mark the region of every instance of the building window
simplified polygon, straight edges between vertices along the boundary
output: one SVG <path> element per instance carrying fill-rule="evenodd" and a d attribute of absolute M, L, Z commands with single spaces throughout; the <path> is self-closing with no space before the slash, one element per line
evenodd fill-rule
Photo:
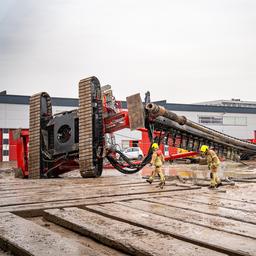
<path fill-rule="evenodd" d="M 9 133 L 9 130 L 5 128 L 1 131 L 3 131 L 3 133 Z"/>
<path fill-rule="evenodd" d="M 209 125 L 223 125 L 223 117 L 221 116 L 199 116 L 199 123 Z"/>
<path fill-rule="evenodd" d="M 7 150 L 3 150 L 3 156 L 9 156 L 9 151 Z"/>
<path fill-rule="evenodd" d="M 9 145 L 9 139 L 3 139 L 3 143 L 1 144 L 5 145 Z"/>
<path fill-rule="evenodd" d="M 216 125 L 233 126 L 246 126 L 247 124 L 247 117 L 231 116 L 199 116 L 199 122 L 200 124 L 209 125 Z"/>
<path fill-rule="evenodd" d="M 246 126 L 247 124 L 247 117 L 234 117 L 227 116 L 223 117 L 223 125 L 232 126 Z"/>

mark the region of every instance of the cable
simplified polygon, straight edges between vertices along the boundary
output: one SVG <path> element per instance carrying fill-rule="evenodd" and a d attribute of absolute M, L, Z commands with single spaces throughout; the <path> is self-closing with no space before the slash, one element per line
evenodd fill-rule
<path fill-rule="evenodd" d="M 153 153 L 151 148 L 151 146 L 147 155 L 141 163 L 137 164 L 132 163 L 122 152 L 118 151 L 113 151 L 111 152 L 106 156 L 109 161 L 115 169 L 124 174 L 132 174 L 136 173 L 141 170 L 144 166 L 150 162 L 152 154 Z M 112 157 L 110 153 L 114 153 L 112 152 L 116 152 L 121 155 L 120 156 L 127 164 L 127 166 Z"/>

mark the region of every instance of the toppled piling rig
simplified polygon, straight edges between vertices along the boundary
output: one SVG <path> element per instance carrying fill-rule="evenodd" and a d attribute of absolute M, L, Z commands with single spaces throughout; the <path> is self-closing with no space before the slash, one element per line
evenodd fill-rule
<path fill-rule="evenodd" d="M 186 149 L 192 151 L 198 151 L 202 143 L 211 146 L 221 155 L 233 160 L 238 160 L 248 158 L 256 154 L 256 145 L 224 134 L 193 122 L 182 116 L 178 116 L 174 113 L 162 107 L 150 102 L 150 97 L 148 93 L 143 105 L 139 94 L 127 97 L 128 111 L 123 111 L 113 96 L 110 86 L 101 87 L 99 81 L 95 76 L 79 81 L 79 109 L 59 113 L 53 116 L 50 96 L 44 92 L 34 95 L 30 99 L 29 156 L 25 155 L 27 151 L 20 151 L 22 162 L 21 166 L 23 177 L 35 178 L 48 177 L 55 177 L 63 173 L 79 168 L 82 178 L 102 176 L 103 160 L 105 156 L 118 171 L 125 173 L 136 173 L 149 162 L 152 154 L 151 148 L 142 162 L 138 163 L 132 162 L 115 148 L 112 133 L 125 128 L 137 129 L 146 128 L 152 142 L 164 143 L 169 145 Z M 121 156 L 118 160 L 115 156 L 116 152 Z"/>

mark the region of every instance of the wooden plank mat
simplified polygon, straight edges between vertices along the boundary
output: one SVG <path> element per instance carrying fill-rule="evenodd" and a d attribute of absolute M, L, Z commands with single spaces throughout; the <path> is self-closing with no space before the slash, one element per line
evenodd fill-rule
<path fill-rule="evenodd" d="M 10 213 L 2 213 L 0 216 L 0 247 L 11 250 L 15 254 L 20 255 L 49 256 L 47 255 L 63 256 L 67 255 L 68 256 L 75 255 L 80 256 L 88 255 L 95 256 L 100 255 L 104 255 L 80 244 L 70 239 L 64 238 L 60 235 L 33 223 L 34 222 L 29 221 Z"/>
<path fill-rule="evenodd" d="M 20 216 L 27 217 L 32 217 L 39 216 L 41 215 L 43 210 L 48 209 L 56 208 L 56 207 L 60 208 L 76 206 L 79 207 L 86 205 L 92 205 L 96 204 L 109 203 L 119 201 L 124 201 L 132 199 L 136 199 L 156 197 L 161 197 L 166 195 L 167 194 L 168 195 L 172 192 L 163 192 L 159 191 L 158 193 L 146 194 L 123 196 L 103 197 L 83 199 L 79 199 L 62 201 L 39 203 L 20 205 L 19 205 L 0 207 L 0 212 L 14 212 Z M 181 192 L 186 191 L 185 187 L 183 189 L 178 192 Z M 174 192 L 177 193 L 177 191 Z"/>
<path fill-rule="evenodd" d="M 192 202 L 185 197 L 181 199 L 176 196 L 172 196 L 168 197 L 154 198 L 149 198 L 143 199 L 146 201 L 158 203 L 169 206 L 197 212 L 202 213 L 203 213 L 215 216 L 219 216 L 231 219 L 249 223 L 256 224 L 256 212 L 245 212 L 241 210 L 228 209 L 228 208 L 205 204 L 198 202 L 197 203 L 193 202 Z"/>
<path fill-rule="evenodd" d="M 89 194 L 87 190 L 82 189 L 70 191 L 58 191 L 46 193 L 47 194 L 36 193 L 32 195 L 21 194 L 20 196 L 14 197 L 8 197 L 10 198 L 4 197 L 0 198 L 0 206 L 2 207 L 7 206 L 11 206 L 25 204 L 31 204 L 41 202 L 52 202 L 72 200 L 82 199 L 103 197 L 107 197 L 129 195 L 158 193 L 161 189 L 154 187 L 150 186 L 144 187 L 106 187 L 108 186 L 100 188 L 91 188 Z M 195 186 L 189 187 L 169 186 L 164 189 L 160 191 L 164 192 L 168 192 L 194 188 L 201 188 Z"/>
<path fill-rule="evenodd" d="M 147 212 L 153 213 L 158 215 L 182 221 L 187 223 L 191 223 L 202 226 L 217 230 L 224 231 L 231 233 L 256 239 L 256 225 L 239 221 L 233 220 L 218 216 L 213 216 L 202 213 L 195 212 L 188 210 L 172 207 L 153 202 L 148 202 L 140 200 L 133 200 L 126 202 L 117 202 L 117 203 L 128 207 L 133 208 Z"/>
<path fill-rule="evenodd" d="M 104 187 L 103 185 L 97 186 L 88 184 L 82 185 L 70 185 L 51 187 L 43 187 L 39 186 L 35 188 L 32 188 L 28 190 L 24 189 L 19 189 L 13 190 L 15 189 L 1 191 L 0 194 L 0 198 L 9 198 L 14 197 L 16 198 L 20 196 L 32 196 L 36 194 L 40 194 L 40 196 L 42 196 L 56 193 L 60 194 L 61 193 L 69 194 L 87 190 L 93 190 L 97 189 L 97 190 L 101 189 L 101 190 L 107 187 L 110 189 L 115 190 L 122 188 L 131 188 L 129 187 L 138 188 L 136 187 L 145 188 L 153 188 L 157 187 L 152 184 L 151 187 L 148 183 L 144 182 L 137 182 L 139 183 L 119 184 L 106 184 Z M 165 186 L 165 189 L 167 189 L 171 186 L 188 187 L 193 187 L 193 185 L 184 185 L 182 184 L 178 185 L 174 183 L 170 183 Z M 155 185 L 157 184 L 156 182 Z"/>
<path fill-rule="evenodd" d="M 76 208 L 65 208 L 63 209 L 54 209 L 45 211 L 44 217 L 48 220 L 86 236 L 89 236 L 109 246 L 133 255 L 153 255 L 151 256 L 174 255 L 180 256 L 187 255 L 195 256 L 206 255 L 224 255 L 221 253 L 217 252 L 182 241 L 179 240 L 167 235 L 161 235 L 158 233 L 129 224 L 84 210 Z"/>
<path fill-rule="evenodd" d="M 135 225 L 144 228 L 172 236 L 181 240 L 188 241 L 195 244 L 226 253 L 234 255 L 256 255 L 256 240 L 254 239 L 213 229 L 197 225 L 192 223 L 188 223 L 170 218 L 139 210 L 130 208 L 119 204 L 112 203 L 110 204 L 87 206 L 85 208 L 108 217 Z"/>
<path fill-rule="evenodd" d="M 117 184 L 125 184 L 141 182 L 146 181 L 140 177 L 141 176 L 134 174 L 136 175 L 132 175 L 110 176 L 105 176 L 99 177 L 95 179 L 84 179 L 80 177 L 68 177 L 56 179 L 42 179 L 38 180 L 20 179 L 0 179 L 0 187 L 1 189 L 10 188 L 16 188 L 24 186 L 28 187 L 45 186 L 50 187 L 61 186 L 65 186 L 69 184 L 80 185 L 96 185 L 98 186 L 108 184 L 116 185 Z"/>
<path fill-rule="evenodd" d="M 0 206 L 0 212 L 14 212 L 21 216 L 25 217 L 29 217 L 40 216 L 43 209 L 49 209 L 59 207 L 67 207 L 87 205 L 93 204 L 97 204 L 109 202 L 124 201 L 122 200 L 137 199 L 146 198 L 157 197 L 165 195 L 168 196 L 172 193 L 181 193 L 189 189 L 190 190 L 201 189 L 195 186 L 187 187 L 181 187 L 177 186 L 172 190 L 166 190 L 168 191 L 162 190 L 158 190 L 154 193 L 149 193 L 125 195 L 117 196 L 119 195 L 109 196 L 97 196 L 99 197 L 90 196 L 93 198 L 71 199 L 65 198 L 66 199 L 57 201 L 53 199 L 51 200 L 49 199 L 44 202 L 38 199 L 34 202 L 29 201 L 25 203 L 21 200 L 16 199 L 18 203 L 13 205 Z M 65 197 L 65 193 L 61 195 L 63 199 Z M 76 194 L 75 192 L 74 198 Z"/>
<path fill-rule="evenodd" d="M 206 188 L 202 188 L 202 191 L 185 192 L 184 195 L 191 197 L 191 196 L 200 194 L 200 196 L 210 198 L 213 200 L 221 199 L 230 201 L 230 203 L 235 202 L 233 203 L 237 202 L 246 203 L 250 205 L 256 204 L 256 200 L 255 196 L 256 192 L 256 188 L 255 184 L 244 184 L 240 185 L 240 184 L 236 186 L 222 187 L 218 188 L 220 189 L 213 190 Z"/>
<path fill-rule="evenodd" d="M 28 182 L 20 184 L 19 183 L 1 184 L 0 182 L 0 188 L 1 194 L 6 193 L 7 193 L 12 190 L 12 193 L 19 193 L 22 191 L 27 191 L 25 192 L 34 191 L 46 191 L 50 192 L 55 191 L 61 189 L 73 189 L 97 187 L 103 187 L 107 186 L 111 187 L 118 186 L 131 186 L 129 185 L 136 186 L 147 185 L 149 184 L 144 181 L 139 180 L 133 181 L 134 180 L 129 181 L 129 180 L 114 181 L 106 180 L 105 183 L 101 182 L 98 183 L 94 182 L 85 182 L 88 180 L 84 180 L 83 184 L 82 182 L 77 183 L 75 179 L 73 184 L 72 180 L 73 182 L 72 178 L 69 182 L 64 182 L 66 181 L 65 179 L 63 183 L 57 182 L 56 184 L 52 183 L 47 183 L 43 180 L 39 182 L 32 184 L 28 183 Z"/>
<path fill-rule="evenodd" d="M 226 193 L 218 194 L 220 193 L 213 193 L 209 191 L 206 191 L 205 195 L 214 196 L 217 198 L 223 199 L 227 199 L 231 201 L 240 201 L 253 204 L 256 204 L 256 200 L 255 196 L 256 192 L 256 188 L 255 184 L 245 184 L 247 185 L 240 186 L 236 186 L 236 189 L 231 189 Z M 240 192 L 243 191 L 243 193 Z"/>
<path fill-rule="evenodd" d="M 221 198 L 214 195 L 206 195 L 202 193 L 203 194 L 190 195 L 187 193 L 184 194 L 186 195 L 185 197 L 178 195 L 177 194 L 177 198 L 181 199 L 186 198 L 186 200 L 197 203 L 201 203 L 209 205 L 227 208 L 229 209 L 240 210 L 242 211 L 255 213 L 256 211 L 256 205 L 254 204 L 243 201 L 233 200 Z"/>

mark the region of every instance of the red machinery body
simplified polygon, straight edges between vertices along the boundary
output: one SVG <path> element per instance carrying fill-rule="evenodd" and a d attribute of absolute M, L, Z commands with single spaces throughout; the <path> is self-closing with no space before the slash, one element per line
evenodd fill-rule
<path fill-rule="evenodd" d="M 17 166 L 19 170 L 21 170 L 23 178 L 28 176 L 28 161 L 29 143 L 29 131 L 27 130 L 22 130 L 21 129 L 20 134 L 16 135 L 16 142 L 17 160 Z"/>
<path fill-rule="evenodd" d="M 104 118 L 104 129 L 105 133 L 111 134 L 117 131 L 130 127 L 128 111 L 125 111 L 119 107 L 116 114 L 106 105 L 104 107 L 104 111 L 112 113 L 111 116 Z M 19 170 L 21 170 L 23 177 L 28 177 L 28 165 L 29 143 L 29 130 L 22 130 L 16 140 L 17 146 L 17 166 Z M 70 160 L 61 160 L 56 162 L 54 166 L 55 170 L 60 174 L 66 173 L 79 168 L 79 163 L 75 160 L 68 159 Z M 198 152 L 188 152 L 184 153 L 171 154 L 170 156 L 166 156 L 164 160 L 169 161 L 174 160 L 180 158 L 184 158 L 194 156 L 198 154 Z M 105 164 L 103 168 L 113 168 L 112 164 Z M 143 133 L 147 132 L 147 129 L 143 128 L 137 129 Z M 134 161 L 133 164 L 138 164 L 142 161 Z M 155 136 L 159 136 L 160 132 L 155 132 Z M 148 146 L 149 148 L 150 142 Z"/>
<path fill-rule="evenodd" d="M 28 168 L 29 148 L 29 131 L 27 130 L 20 130 L 22 131 L 18 131 L 19 135 L 16 134 L 16 145 L 17 159 L 18 177 L 22 176 L 23 178 L 27 178 L 28 176 Z M 61 174 L 80 168 L 79 167 L 79 165 L 77 161 L 71 160 L 70 159 L 65 161 L 61 160 L 56 162 L 54 167 L 60 175 Z"/>
<path fill-rule="evenodd" d="M 112 94 L 112 90 L 107 90 L 102 96 L 102 102 L 103 130 L 104 134 L 108 134 L 112 135 L 115 131 L 121 130 L 125 128 L 129 128 L 129 121 L 128 112 L 122 110 L 121 106 L 121 102 L 116 101 Z M 17 158 L 18 176 L 22 176 L 23 178 L 27 178 L 29 174 L 29 130 L 21 130 L 19 129 L 14 131 L 14 136 L 16 140 L 17 148 L 16 146 Z M 46 174 L 51 172 L 53 170 L 58 175 L 77 169 L 79 169 L 79 161 L 76 155 L 74 157 L 70 156 L 67 158 L 63 158 L 58 159 L 52 163 L 51 168 L 46 170 Z"/>

